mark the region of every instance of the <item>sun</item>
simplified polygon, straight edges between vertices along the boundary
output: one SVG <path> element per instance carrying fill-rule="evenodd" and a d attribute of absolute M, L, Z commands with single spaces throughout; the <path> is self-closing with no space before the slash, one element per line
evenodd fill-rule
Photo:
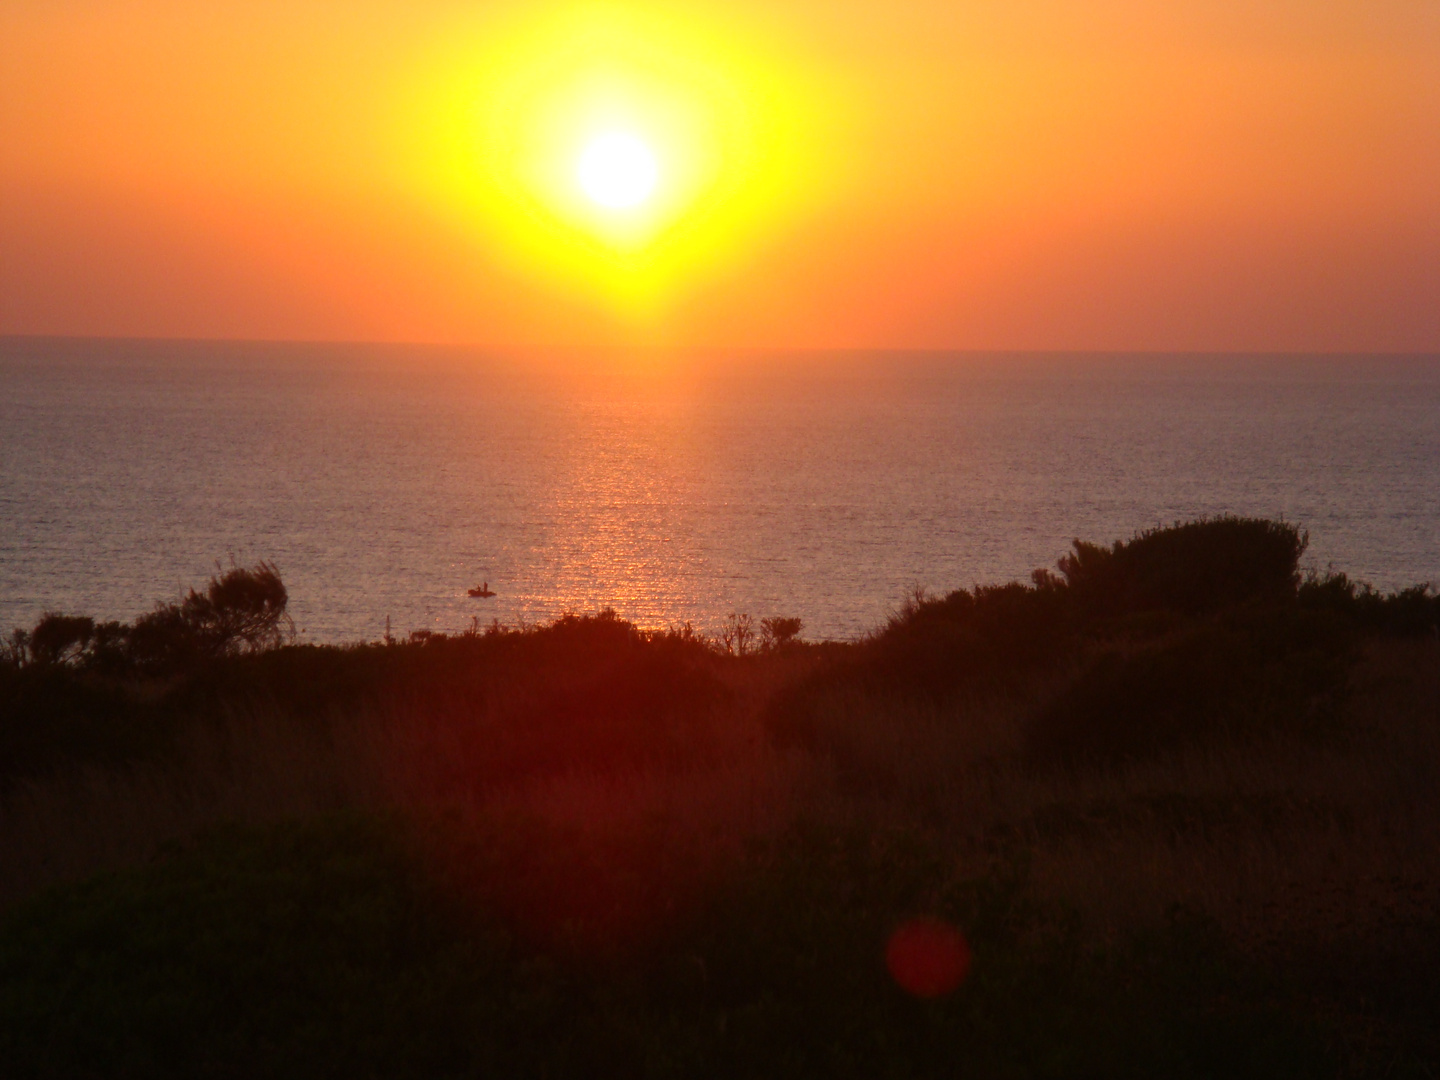
<path fill-rule="evenodd" d="M 643 139 L 633 133 L 622 131 L 606 131 L 593 136 L 585 145 L 578 160 L 577 177 L 580 186 L 588 198 L 601 207 L 618 210 L 636 207 L 646 202 L 654 192 L 659 178 L 659 166 L 655 154 Z"/>
<path fill-rule="evenodd" d="M 507 271 L 559 287 L 626 319 L 650 320 L 706 279 L 728 280 L 729 269 L 773 241 L 775 230 L 832 202 L 833 179 L 849 174 L 831 165 L 827 147 L 835 144 L 828 76 L 771 54 L 763 34 L 737 34 L 733 25 L 664 12 L 661 5 L 612 5 L 606 0 L 559 0 L 540 14 L 515 13 L 513 23 L 477 23 L 437 49 L 394 115 L 404 150 L 392 159 L 487 258 L 498 259 Z"/>

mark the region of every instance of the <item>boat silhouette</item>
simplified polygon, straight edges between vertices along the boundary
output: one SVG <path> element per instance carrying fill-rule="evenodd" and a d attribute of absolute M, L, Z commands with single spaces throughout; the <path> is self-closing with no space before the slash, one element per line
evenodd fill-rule
<path fill-rule="evenodd" d="M 490 598 L 497 594 L 488 588 L 488 580 L 477 587 L 473 587 L 468 590 L 468 596 L 475 598 Z"/>

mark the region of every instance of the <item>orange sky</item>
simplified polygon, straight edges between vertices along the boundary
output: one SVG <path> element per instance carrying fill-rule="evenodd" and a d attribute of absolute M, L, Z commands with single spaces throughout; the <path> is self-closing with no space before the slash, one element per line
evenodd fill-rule
<path fill-rule="evenodd" d="M 389 340 L 512 344 L 662 343 L 731 346 L 1269 350 L 1440 350 L 1440 5 L 1431 0 L 784 0 L 670 3 L 450 3 L 401 0 L 8 0 L 0 9 L 0 333 Z M 667 202 L 627 236 L 565 201 L 563 171 L 545 179 L 544 124 L 563 150 L 603 69 L 674 162 Z"/>

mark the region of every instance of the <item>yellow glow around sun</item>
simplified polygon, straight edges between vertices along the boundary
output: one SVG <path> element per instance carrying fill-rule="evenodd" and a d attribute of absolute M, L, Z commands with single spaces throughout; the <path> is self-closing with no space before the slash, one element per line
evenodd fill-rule
<path fill-rule="evenodd" d="M 656 8 L 589 6 L 558 8 L 508 24 L 489 23 L 456 35 L 443 54 L 430 58 L 426 79 L 405 107 L 409 153 L 428 201 L 463 223 L 466 231 L 521 272 L 541 276 L 605 299 L 615 311 L 646 315 L 701 274 L 722 272 L 785 218 L 824 202 L 831 171 L 819 166 L 815 149 L 825 122 L 799 64 L 782 65 L 732 36 L 734 20 L 707 24 L 691 12 L 681 19 Z"/>

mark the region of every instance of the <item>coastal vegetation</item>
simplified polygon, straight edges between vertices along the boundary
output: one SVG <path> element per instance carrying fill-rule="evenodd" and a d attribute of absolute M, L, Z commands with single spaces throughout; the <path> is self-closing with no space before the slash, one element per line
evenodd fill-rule
<path fill-rule="evenodd" d="M 1292 524 L 1226 516 L 1153 529 L 1107 546 L 1082 541 L 1029 581 L 915 596 L 859 642 L 806 642 L 799 618 L 734 614 L 717 635 L 640 629 L 608 610 L 527 628 L 487 627 L 344 647 L 295 643 L 279 570 L 237 567 L 127 625 L 56 613 L 6 640 L 0 675 L 0 1059 L 14 1076 L 1175 1076 L 1432 1076 L 1440 1065 L 1440 725 L 1440 598 L 1427 586 L 1384 594 L 1339 574 L 1301 571 L 1306 535 Z M 887 964 L 887 945 L 918 926 L 955 937 L 966 964 L 922 993 Z"/>

